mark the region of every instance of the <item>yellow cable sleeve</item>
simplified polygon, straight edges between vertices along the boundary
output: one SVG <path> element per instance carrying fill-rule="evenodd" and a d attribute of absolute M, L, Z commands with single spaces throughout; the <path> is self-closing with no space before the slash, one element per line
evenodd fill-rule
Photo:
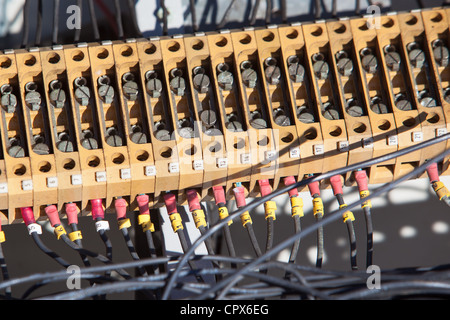
<path fill-rule="evenodd" d="M 61 225 L 57 227 L 55 227 L 54 232 L 57 237 L 58 241 L 62 235 L 67 234 L 66 231 L 62 225 Z"/>
<path fill-rule="evenodd" d="M 315 216 L 318 215 L 323 216 L 324 214 L 324 208 L 322 199 L 319 197 L 313 199 L 313 213 Z"/>
<path fill-rule="evenodd" d="M 0 231 L 0 243 L 2 243 L 6 241 L 5 235 L 4 231 Z"/>
<path fill-rule="evenodd" d="M 218 210 L 220 219 L 222 220 L 226 219 L 229 215 L 229 213 L 227 207 L 220 207 Z M 231 225 L 233 222 L 231 219 L 228 223 L 228 225 Z"/>
<path fill-rule="evenodd" d="M 302 198 L 298 197 L 292 197 L 290 198 L 291 206 L 291 213 L 292 217 L 296 216 L 303 217 L 304 215 L 303 206 L 303 202 Z"/>
<path fill-rule="evenodd" d="M 120 230 L 124 228 L 128 228 L 131 227 L 131 223 L 129 218 L 125 219 L 122 219 L 118 220 L 119 231 Z"/>
<path fill-rule="evenodd" d="M 183 230 L 184 228 L 182 224 L 182 220 L 180 214 L 176 212 L 175 212 L 171 214 L 170 213 L 169 217 L 171 221 L 172 225 L 172 227 L 175 233 L 179 230 Z"/>
<path fill-rule="evenodd" d="M 364 191 L 360 191 L 360 197 L 361 199 L 365 198 L 370 195 L 370 194 L 369 190 L 362 190 Z M 372 205 L 370 200 L 367 200 L 361 204 L 361 208 L 363 208 L 367 207 L 372 208 Z"/>
<path fill-rule="evenodd" d="M 271 218 L 274 220 L 276 220 L 276 215 L 275 213 L 277 208 L 276 203 L 275 201 L 268 201 L 264 203 L 265 213 L 265 219 Z"/>
<path fill-rule="evenodd" d="M 442 181 L 438 181 L 433 183 L 432 182 L 432 186 L 437 195 L 439 199 L 440 200 L 441 200 L 446 196 L 450 198 L 450 193 Z"/>
<path fill-rule="evenodd" d="M 343 213 L 343 221 L 344 223 L 348 221 L 350 219 L 352 221 L 356 220 L 355 219 L 355 218 L 352 212 L 351 211 L 347 211 Z M 348 206 L 347 204 L 343 204 L 338 208 L 342 209 Z"/>
<path fill-rule="evenodd" d="M 68 234 L 69 238 L 72 242 L 76 240 L 80 240 L 82 239 L 82 235 L 81 231 L 77 230 L 78 231 L 74 231 Z"/>
<path fill-rule="evenodd" d="M 243 226 L 245 227 L 247 223 L 252 223 L 252 220 L 250 215 L 248 211 L 245 212 L 240 215 L 241 221 Z"/>

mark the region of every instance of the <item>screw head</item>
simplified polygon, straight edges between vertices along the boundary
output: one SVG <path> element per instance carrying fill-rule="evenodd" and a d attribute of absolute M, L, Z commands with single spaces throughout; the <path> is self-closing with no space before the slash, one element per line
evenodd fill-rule
<path fill-rule="evenodd" d="M 194 88 L 201 93 L 205 93 L 208 92 L 209 87 L 210 83 L 210 79 L 209 78 L 206 74 L 202 73 L 199 73 L 195 75 L 193 79 Z"/>
<path fill-rule="evenodd" d="M 408 55 L 411 63 L 415 68 L 422 68 L 425 62 L 425 53 L 420 49 L 416 48 L 416 49 L 411 50 Z"/>
<path fill-rule="evenodd" d="M 155 138 L 161 141 L 169 141 L 171 137 L 170 136 L 170 132 L 168 130 L 164 129 L 160 129 L 155 132 Z"/>
<path fill-rule="evenodd" d="M 84 86 L 80 86 L 75 89 L 75 97 L 78 102 L 83 106 L 87 106 L 89 104 L 90 96 L 90 90 L 88 87 Z"/>
<path fill-rule="evenodd" d="M 17 105 L 17 98 L 14 94 L 10 93 L 6 94 L 3 94 L 1 98 L 1 104 L 4 108 L 7 113 L 11 113 L 15 112 L 15 109 Z"/>
<path fill-rule="evenodd" d="M 384 114 L 388 113 L 388 109 L 386 105 L 384 103 L 380 102 L 377 102 L 373 104 L 372 103 L 371 110 L 374 112 L 378 114 Z"/>
<path fill-rule="evenodd" d="M 148 92 L 152 98 L 156 98 L 160 97 L 162 90 L 162 85 L 161 81 L 157 78 L 152 78 L 148 80 L 146 84 L 146 88 Z"/>
<path fill-rule="evenodd" d="M 401 58 L 398 52 L 392 51 L 386 53 L 385 58 L 387 66 L 393 71 L 398 71 L 400 70 L 400 66 Z"/>
<path fill-rule="evenodd" d="M 32 149 L 36 154 L 43 155 L 48 155 L 50 151 L 49 147 L 44 143 L 38 143 L 34 145 Z"/>
<path fill-rule="evenodd" d="M 136 101 L 139 91 L 138 85 L 136 82 L 132 81 L 128 81 L 123 84 L 123 91 L 127 98 L 132 101 Z"/>
<path fill-rule="evenodd" d="M 359 117 L 363 115 L 364 114 L 363 109 L 361 106 L 357 105 L 353 105 L 349 107 L 346 110 L 349 115 L 353 117 Z"/>
<path fill-rule="evenodd" d="M 123 143 L 122 139 L 119 135 L 115 134 L 111 134 L 113 135 L 109 135 L 106 139 L 106 143 L 111 146 L 114 147 L 119 147 L 123 145 Z"/>
<path fill-rule="evenodd" d="M 302 82 L 303 82 L 305 73 L 305 69 L 302 64 L 298 63 L 293 63 L 289 65 L 288 70 L 289 75 L 292 80 L 297 83 Z"/>
<path fill-rule="evenodd" d="M 363 56 L 361 61 L 362 63 L 363 68 L 369 73 L 373 73 L 372 74 L 376 72 L 378 64 L 377 59 L 373 54 L 368 54 L 364 56 Z"/>
<path fill-rule="evenodd" d="M 205 110 L 201 112 L 200 117 L 201 120 L 203 125 L 208 128 L 214 126 L 217 120 L 217 118 L 216 113 L 212 110 Z"/>
<path fill-rule="evenodd" d="M 255 118 L 257 119 L 252 119 L 250 122 L 253 128 L 258 129 L 262 129 L 267 128 L 267 124 L 265 120 L 261 118 Z"/>
<path fill-rule="evenodd" d="M 337 66 L 339 73 L 344 76 L 350 76 L 353 70 L 353 63 L 351 59 L 347 58 L 342 58 L 337 61 Z"/>
<path fill-rule="evenodd" d="M 25 156 L 25 151 L 22 146 L 17 145 L 13 145 L 15 146 L 11 146 L 8 150 L 8 153 L 11 157 L 16 158 L 21 158 Z"/>
<path fill-rule="evenodd" d="M 98 149 L 98 145 L 97 140 L 91 137 L 87 138 L 86 138 L 81 141 L 81 144 L 85 149 L 90 150 Z"/>
<path fill-rule="evenodd" d="M 105 103 L 109 104 L 113 102 L 114 96 L 115 94 L 114 89 L 111 85 L 107 84 L 103 84 L 98 88 L 98 92 L 99 96 L 103 99 Z"/>
<path fill-rule="evenodd" d="M 67 140 L 62 140 L 64 141 L 60 141 L 57 145 L 57 149 L 61 151 L 62 152 L 72 152 L 74 151 L 73 144 L 72 142 Z"/>
<path fill-rule="evenodd" d="M 321 60 L 318 61 L 314 62 L 313 67 L 314 74 L 321 80 L 324 80 L 328 78 L 329 68 L 328 62 Z"/>
<path fill-rule="evenodd" d="M 281 71 L 279 67 L 278 66 L 270 65 L 269 66 L 265 68 L 265 73 L 266 79 L 270 84 L 275 85 L 279 84 L 281 76 Z"/>
<path fill-rule="evenodd" d="M 143 144 L 147 143 L 147 139 L 146 135 L 142 132 L 135 132 L 130 135 L 130 140 L 134 143 L 139 144 Z"/>
<path fill-rule="evenodd" d="M 228 71 L 225 71 L 218 74 L 217 79 L 220 86 L 225 90 L 231 90 L 234 82 L 233 75 L 232 73 Z"/>
<path fill-rule="evenodd" d="M 170 86 L 173 92 L 178 96 L 183 96 L 186 88 L 186 84 L 184 78 L 183 78 L 179 76 L 175 76 L 170 82 Z"/>
<path fill-rule="evenodd" d="M 444 67 L 448 66 L 450 58 L 450 54 L 448 49 L 446 46 L 442 45 L 438 46 L 437 46 L 433 49 L 433 53 L 435 60 L 439 66 Z"/>
<path fill-rule="evenodd" d="M 242 131 L 242 124 L 238 121 L 234 120 L 236 121 L 232 121 L 228 122 L 226 126 L 228 130 L 235 132 L 239 132 Z"/>
<path fill-rule="evenodd" d="M 51 91 L 49 97 L 53 104 L 56 108 L 63 108 L 66 100 L 66 95 L 64 90 L 60 88 L 58 88 Z"/>

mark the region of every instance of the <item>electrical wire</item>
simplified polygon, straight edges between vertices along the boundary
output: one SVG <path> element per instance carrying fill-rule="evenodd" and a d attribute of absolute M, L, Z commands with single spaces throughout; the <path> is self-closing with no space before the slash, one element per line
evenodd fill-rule
<path fill-rule="evenodd" d="M 280 6 L 282 21 L 282 23 L 287 23 L 287 5 L 286 0 L 280 0 Z"/>
<path fill-rule="evenodd" d="M 217 29 L 222 29 L 226 24 L 228 22 L 229 16 L 233 7 L 235 4 L 236 0 L 231 0 L 229 4 L 223 15 L 221 20 L 217 26 Z"/>
<path fill-rule="evenodd" d="M 332 0 L 332 17 L 335 18 L 337 17 L 337 0 Z"/>
<path fill-rule="evenodd" d="M 256 21 L 257 13 L 258 10 L 260 5 L 261 0 L 256 0 L 255 4 L 253 8 L 252 13 L 250 20 L 250 25 L 254 25 Z"/>
<path fill-rule="evenodd" d="M 322 15 L 322 10 L 320 2 L 320 0 L 315 0 L 315 19 L 320 19 L 321 15 Z"/>
<path fill-rule="evenodd" d="M 122 228 L 121 231 L 122 234 L 128 249 L 132 258 L 132 259 L 137 261 L 141 259 L 140 258 L 136 251 L 136 250 L 132 241 L 129 235 L 128 230 L 127 228 Z M 142 276 L 146 276 L 148 275 L 144 267 L 140 266 L 136 269 L 138 269 L 140 275 Z"/>
<path fill-rule="evenodd" d="M 356 236 L 353 223 L 353 219 L 347 216 L 348 217 L 344 218 L 344 222 L 346 223 L 348 234 L 350 246 L 350 258 L 351 266 L 352 270 L 356 270 L 358 269 L 357 264 L 357 255 L 356 240 Z M 343 195 L 342 193 L 337 193 L 336 196 L 337 200 L 339 204 L 340 208 L 344 208 L 347 206 L 344 200 Z M 351 215 L 353 218 L 353 214 L 349 211 L 348 211 L 344 214 Z"/>
<path fill-rule="evenodd" d="M 44 244 L 40 238 L 39 234 L 36 232 L 31 232 L 31 236 L 33 240 L 40 250 L 54 260 L 59 264 L 66 269 L 71 265 L 71 264 L 66 261 L 66 260 L 62 258 L 56 253 L 50 249 Z"/>
<path fill-rule="evenodd" d="M 3 248 L 1 244 L 0 245 L 0 269 L 1 267 L 3 281 L 8 281 L 10 278 L 6 261 L 3 251 Z M 6 299 L 11 299 L 11 287 L 6 287 L 5 290 L 5 295 Z"/>
<path fill-rule="evenodd" d="M 23 48 L 27 47 L 29 38 L 29 30 L 30 12 L 30 8 L 31 0 L 26 0 L 24 5 L 23 14 L 23 29 L 21 47 Z"/>
<path fill-rule="evenodd" d="M 92 26 L 93 31 L 94 35 L 94 38 L 97 42 L 100 38 L 100 35 L 98 25 L 95 9 L 93 0 L 88 0 L 88 4 L 89 10 Z"/>
<path fill-rule="evenodd" d="M 192 27 L 194 32 L 197 32 L 199 27 L 198 28 L 197 20 L 195 4 L 195 0 L 189 0 L 190 9 L 191 15 Z"/>
<path fill-rule="evenodd" d="M 117 35 L 119 39 L 123 39 L 124 37 L 124 32 L 122 22 L 122 12 L 120 4 L 120 0 L 114 0 L 115 12 L 116 13 L 115 17 L 116 21 L 117 29 L 118 34 Z"/>
<path fill-rule="evenodd" d="M 160 0 L 160 5 L 162 9 L 163 15 L 162 19 L 163 23 L 163 26 L 162 31 L 163 35 L 168 35 L 168 13 L 167 8 L 165 4 L 165 0 Z"/>
<path fill-rule="evenodd" d="M 82 20 L 82 9 L 83 1 L 81 0 L 77 0 L 77 5 L 80 11 L 80 17 L 79 15 L 80 23 L 80 28 L 75 28 L 74 37 L 74 42 L 77 43 L 80 41 L 81 32 Z"/>
<path fill-rule="evenodd" d="M 58 43 L 59 23 L 59 16 L 60 0 L 54 0 L 53 5 L 54 3 L 53 10 L 53 23 L 52 40 L 52 44 L 54 44 L 54 45 Z"/>
<path fill-rule="evenodd" d="M 37 22 L 35 38 L 35 46 L 40 46 L 41 42 L 42 31 L 42 27 L 43 9 L 42 0 L 38 0 L 38 4 L 37 17 Z"/>
<path fill-rule="evenodd" d="M 127 0 L 128 9 L 130 13 L 132 20 L 134 31 L 136 36 L 138 37 L 142 37 L 142 33 L 141 33 L 137 19 L 136 11 L 135 2 L 134 0 Z"/>
<path fill-rule="evenodd" d="M 366 226 L 366 233 L 367 237 L 366 242 L 366 268 L 372 265 L 373 263 L 373 249 L 374 251 L 373 244 L 373 225 L 370 207 L 364 207 L 363 210 L 365 218 Z"/>
<path fill-rule="evenodd" d="M 245 266 L 234 274 L 226 278 L 214 285 L 211 289 L 206 291 L 201 295 L 196 298 L 199 299 L 203 299 L 209 297 L 240 277 L 245 272 L 252 269 L 256 266 L 293 243 L 295 239 L 308 234 L 315 230 L 318 225 L 317 223 L 312 226 L 308 227 L 298 234 L 291 237 L 283 241 L 271 250 L 271 251 L 264 254 Z M 417 175 L 425 170 L 427 165 L 423 164 L 401 177 L 393 181 L 382 186 L 377 189 L 365 199 L 368 200 L 387 192 L 392 189 L 400 183 L 405 181 Z M 321 225 L 325 225 L 338 219 L 346 211 L 354 207 L 362 204 L 365 200 L 362 199 L 350 204 L 346 207 L 333 212 L 323 219 Z M 429 161 L 431 162 L 437 162 L 442 160 L 446 155 L 450 154 L 450 150 L 447 150 Z M 163 299 L 167 298 L 167 293 L 170 293 L 170 280 L 163 295 Z M 230 218 L 240 213 L 240 209 L 231 214 Z M 176 269 L 172 276 L 172 278 L 175 277 Z M 194 245 L 190 248 L 195 248 L 195 242 Z M 180 262 L 179 267 L 183 264 Z M 212 227 L 211 230 L 215 230 Z M 202 240 L 200 237 L 199 241 Z"/>
<path fill-rule="evenodd" d="M 271 22 L 272 3 L 272 1 L 270 0 L 266 0 L 266 15 L 265 20 L 266 24 L 270 24 Z"/>
<path fill-rule="evenodd" d="M 172 274 L 168 282 L 162 297 L 163 301 L 167 299 L 173 287 L 174 282 L 178 276 L 178 274 L 194 251 L 203 240 L 216 232 L 227 223 L 246 211 L 252 209 L 270 199 L 286 192 L 293 188 L 298 188 L 312 182 L 332 177 L 334 175 L 356 170 L 362 167 L 368 167 L 403 155 L 429 146 L 446 140 L 450 138 L 450 134 L 446 134 L 423 142 L 397 151 L 395 152 L 354 164 L 306 179 L 300 181 L 287 187 L 277 189 L 267 196 L 262 197 L 253 201 L 245 206 L 240 208 L 226 218 L 222 220 L 208 230 L 206 234 L 198 238 L 188 251 L 183 256 L 177 267 Z M 259 263 L 282 248 L 282 245 L 291 245 L 296 239 L 306 235 L 315 230 L 319 227 L 338 219 L 337 214 L 342 214 L 344 210 L 341 209 L 313 226 L 302 230 L 301 232 L 278 245 L 268 252 L 254 260 L 250 265 L 253 266 Z M 414 176 L 410 173 L 387 185 L 368 196 L 371 198 L 391 189 L 401 182 Z M 450 152 L 448 151 L 432 159 L 431 162 L 435 162 L 439 161 Z M 364 201 L 360 200 L 348 206 L 349 209 L 356 205 L 361 205 Z M 420 166 L 413 171 L 414 175 L 421 170 L 424 170 L 424 166 Z M 236 272 L 237 277 L 241 272 L 249 266 L 247 266 Z M 219 282 L 227 284 L 227 278 Z"/>

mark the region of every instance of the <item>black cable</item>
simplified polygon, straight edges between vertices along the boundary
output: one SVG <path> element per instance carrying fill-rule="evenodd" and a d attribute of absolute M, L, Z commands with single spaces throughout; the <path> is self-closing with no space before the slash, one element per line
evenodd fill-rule
<path fill-rule="evenodd" d="M 42 0 L 38 0 L 37 20 L 36 32 L 35 37 L 35 46 L 40 46 L 41 42 L 42 30 L 42 23 L 43 9 Z"/>
<path fill-rule="evenodd" d="M 381 156 L 357 163 L 303 180 L 272 192 L 271 194 L 259 198 L 240 208 L 208 230 L 206 234 L 198 238 L 181 260 L 171 276 L 163 294 L 162 299 L 167 299 L 175 281 L 181 269 L 198 246 L 204 239 L 218 231 L 225 224 L 247 211 L 277 196 L 285 193 L 292 189 L 301 187 L 313 182 L 329 178 L 337 174 L 343 174 L 347 172 L 356 170 L 362 167 L 368 167 L 403 155 L 435 144 L 446 140 L 450 138 L 450 134 L 446 134 L 418 144 Z M 340 218 L 336 215 L 341 214 L 345 211 L 341 209 L 336 212 L 325 219 L 311 227 L 307 228 L 278 245 L 269 252 L 254 260 L 250 265 L 253 266 L 279 250 L 284 249 L 283 245 L 290 245 L 297 239 L 313 231 L 318 227 Z M 412 177 L 419 172 L 425 170 L 425 166 L 423 165 L 415 169 L 410 173 L 379 189 L 369 196 L 370 198 L 394 187 L 399 183 Z M 441 161 L 443 157 L 450 152 L 449 150 L 432 159 L 429 163 Z M 348 210 L 357 205 L 361 205 L 364 201 L 360 200 L 350 205 Z M 240 272 L 249 266 L 246 267 L 236 272 L 236 276 L 239 276 Z M 226 278 L 220 283 L 228 282 Z"/>
<path fill-rule="evenodd" d="M 116 19 L 116 23 L 118 31 L 118 37 L 119 39 L 123 39 L 124 37 L 124 33 L 122 21 L 122 13 L 120 4 L 120 0 L 114 0 L 114 3 L 116 15 L 115 17 Z"/>
<path fill-rule="evenodd" d="M 134 31 L 135 31 L 135 35 L 138 37 L 142 37 L 142 33 L 141 33 L 137 19 L 135 4 L 135 1 L 133 0 L 127 0 L 128 8 L 132 19 Z"/>
<path fill-rule="evenodd" d="M 189 246 L 183 230 L 184 229 L 178 229 L 176 233 L 177 233 L 183 251 L 185 254 L 188 250 L 189 252 Z M 188 263 L 191 269 L 192 270 L 196 270 L 198 269 L 195 262 L 193 261 L 189 261 L 189 263 Z M 206 282 L 201 277 L 197 276 L 196 277 L 197 281 L 200 282 Z"/>
<path fill-rule="evenodd" d="M 208 254 L 213 255 L 215 254 L 214 251 L 213 247 L 210 241 L 210 239 L 207 239 L 207 241 L 205 241 L 205 244 Z M 206 230 L 207 229 L 203 226 L 199 226 L 199 230 L 202 235 L 205 234 Z"/>
<path fill-rule="evenodd" d="M 91 19 L 92 26 L 94 35 L 94 38 L 97 42 L 100 38 L 100 36 L 99 32 L 97 19 L 93 0 L 88 0 L 89 11 Z"/>
<path fill-rule="evenodd" d="M 83 264 L 87 267 L 91 266 L 89 260 L 85 254 L 80 253 L 80 257 L 82 260 Z M 78 231 L 78 227 L 77 223 L 71 223 L 70 226 L 73 232 L 74 232 Z M 81 248 L 83 247 L 81 239 L 76 239 L 74 242 Z"/>
<path fill-rule="evenodd" d="M 2 245 L 0 243 L 0 266 L 2 273 L 3 281 L 6 281 L 10 279 L 10 278 L 6 261 L 3 251 Z M 6 299 L 11 299 L 11 287 L 6 287 L 5 289 L 5 293 Z"/>
<path fill-rule="evenodd" d="M 254 231 L 253 226 L 251 222 L 250 222 L 245 225 L 245 229 L 246 229 L 248 234 L 253 248 L 257 257 L 261 256 L 262 254 L 262 252 L 259 245 Z"/>
<path fill-rule="evenodd" d="M 273 245 L 274 233 L 274 223 L 273 218 L 269 217 L 266 222 L 267 227 L 266 246 L 265 251 L 267 251 L 271 249 Z"/>
<path fill-rule="evenodd" d="M 133 260 L 137 261 L 141 259 L 140 258 L 136 251 L 135 247 L 130 238 L 127 228 L 122 228 L 121 230 L 122 234 L 127 246 L 129 252 Z M 141 276 L 146 276 L 148 275 L 144 267 L 141 266 L 137 268 Z"/>
<path fill-rule="evenodd" d="M 254 7 L 252 11 L 251 19 L 250 20 L 250 25 L 254 25 L 256 21 L 257 12 L 259 8 L 260 2 L 260 0 L 256 0 Z"/>
<path fill-rule="evenodd" d="M 36 232 L 32 232 L 31 235 L 32 238 L 40 250 L 53 259 L 62 266 L 67 269 L 71 264 L 66 261 L 53 251 L 46 246 L 45 245 L 40 238 L 39 234 Z"/>
<path fill-rule="evenodd" d="M 345 222 L 347 227 L 349 240 L 350 244 L 350 256 L 351 266 L 352 270 L 356 270 L 358 269 L 357 264 L 357 255 L 356 240 L 356 236 L 352 219 L 348 218 Z M 335 195 L 337 196 L 336 197 L 340 207 L 344 206 L 346 205 L 343 196 L 343 194 L 339 193 Z"/>
<path fill-rule="evenodd" d="M 165 0 L 160 0 L 160 4 L 162 9 L 163 15 L 163 19 L 162 17 L 163 23 L 163 35 L 167 35 L 168 33 L 168 15 L 167 8 L 165 4 Z"/>
<path fill-rule="evenodd" d="M 315 19 L 320 19 L 321 15 L 322 15 L 322 10 L 320 2 L 320 0 L 315 0 Z"/>
<path fill-rule="evenodd" d="M 373 224 L 372 220 L 370 207 L 365 207 L 363 208 L 364 216 L 365 214 L 366 230 L 367 239 L 366 244 L 366 268 L 372 265 L 373 263 Z"/>
<path fill-rule="evenodd" d="M 332 0 L 332 17 L 335 18 L 337 17 L 337 0 Z"/>
<path fill-rule="evenodd" d="M 146 238 L 148 247 L 149 249 L 149 253 L 150 257 L 155 258 L 157 258 L 156 249 L 153 239 L 152 232 L 149 230 L 148 229 L 145 233 Z M 159 269 L 157 265 L 155 265 L 152 269 L 152 270 L 154 274 L 158 274 L 159 273 Z"/>
<path fill-rule="evenodd" d="M 23 12 L 23 30 L 21 47 L 23 48 L 27 47 L 28 43 L 29 35 L 29 30 L 30 12 L 30 8 L 31 0 L 26 0 L 24 5 Z"/>
<path fill-rule="evenodd" d="M 319 226 L 317 229 L 317 249 L 316 264 L 316 268 L 320 268 L 322 267 L 324 252 L 324 235 L 323 226 Z M 323 216 L 319 214 L 315 215 L 315 216 L 317 223 L 320 223 L 323 217 Z"/>
<path fill-rule="evenodd" d="M 229 5 L 226 10 L 220 22 L 217 27 L 217 29 L 219 29 L 223 28 L 226 24 L 227 22 L 232 9 L 236 1 L 237 0 L 234 0 L 230 1 Z"/>
<path fill-rule="evenodd" d="M 77 0 L 77 5 L 80 10 L 80 17 L 79 15 L 80 23 L 80 28 L 75 28 L 74 42 L 76 43 L 80 41 L 81 32 L 82 22 L 82 7 L 83 1 L 81 0 Z"/>
<path fill-rule="evenodd" d="M 59 23 L 59 16 L 60 0 L 54 0 L 53 15 L 53 27 L 52 38 L 52 42 L 54 45 L 58 43 Z"/>
<path fill-rule="evenodd" d="M 281 12 L 282 22 L 285 23 L 287 22 L 287 7 L 286 0 L 281 0 L 280 3 L 280 8 Z"/>
<path fill-rule="evenodd" d="M 191 18 L 193 31 L 196 32 L 198 31 L 197 19 L 196 14 L 195 4 L 195 0 L 189 0 L 190 6 Z"/>
<path fill-rule="evenodd" d="M 361 9 L 361 0 L 356 0 L 355 10 L 355 14 L 358 15 L 360 15 Z"/>
<path fill-rule="evenodd" d="M 265 20 L 266 24 L 270 24 L 271 22 L 271 17 L 272 5 L 272 1 L 270 0 L 266 0 L 266 15 Z"/>

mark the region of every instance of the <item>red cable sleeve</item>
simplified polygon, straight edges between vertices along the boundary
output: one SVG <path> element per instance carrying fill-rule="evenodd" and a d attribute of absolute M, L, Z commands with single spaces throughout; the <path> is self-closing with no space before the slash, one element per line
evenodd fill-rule
<path fill-rule="evenodd" d="M 90 199 L 92 210 L 92 217 L 95 221 L 98 218 L 104 219 L 104 212 L 101 199 L 92 199 L 91 201 Z"/>
<path fill-rule="evenodd" d="M 34 215 L 33 211 L 31 207 L 23 207 L 25 208 L 21 208 L 21 214 L 24 221 L 24 222 L 27 226 L 32 223 L 36 223 L 34 216 Z"/>
<path fill-rule="evenodd" d="M 360 191 L 364 191 L 368 190 L 368 180 L 367 175 L 365 170 L 360 170 L 355 172 L 355 177 L 359 190 Z"/>
<path fill-rule="evenodd" d="M 177 212 L 176 201 L 175 195 L 171 193 L 167 193 L 164 195 L 164 199 L 167 209 L 169 215 Z"/>
<path fill-rule="evenodd" d="M 320 195 L 320 191 L 319 184 L 316 180 L 316 182 L 311 182 L 313 183 L 308 184 L 308 187 L 310 191 L 311 196 L 314 196 L 312 195 L 316 194 Z"/>
<path fill-rule="evenodd" d="M 290 176 L 283 178 L 283 179 L 285 186 L 288 186 L 296 183 L 294 176 Z M 298 192 L 297 188 L 294 188 L 290 190 L 289 189 L 288 193 L 290 197 L 297 196 L 298 196 Z"/>
<path fill-rule="evenodd" d="M 259 181 L 258 179 L 259 188 L 260 186 L 260 191 L 262 196 L 265 196 L 271 193 L 272 191 L 270 184 L 268 179 L 260 179 Z"/>
<path fill-rule="evenodd" d="M 78 224 L 78 211 L 77 207 L 75 203 L 66 203 L 65 208 L 66 214 L 68 219 L 68 223 L 71 224 L 73 223 Z"/>
<path fill-rule="evenodd" d="M 429 178 L 430 182 L 434 182 L 439 181 L 439 175 L 437 163 L 432 163 L 426 168 Z"/>
<path fill-rule="evenodd" d="M 192 213 L 192 211 L 201 209 L 197 191 L 193 189 L 189 189 L 188 191 L 187 189 L 187 198 L 190 212 L 191 211 Z"/>
<path fill-rule="evenodd" d="M 126 218 L 126 213 L 127 203 L 125 199 L 121 198 L 117 199 L 114 202 L 117 219 L 118 220 Z"/>
<path fill-rule="evenodd" d="M 341 194 L 343 194 L 342 184 L 341 177 L 340 175 L 335 175 L 330 178 L 330 182 L 333 190 L 334 195 Z"/>
<path fill-rule="evenodd" d="M 140 214 L 150 214 L 149 209 L 149 196 L 147 195 L 138 195 L 136 198 L 136 200 L 138 204 Z"/>
<path fill-rule="evenodd" d="M 222 204 L 220 203 L 224 204 L 226 203 L 226 199 L 224 190 L 222 186 L 214 186 L 213 189 L 214 196 L 216 204 L 217 205 Z"/>
<path fill-rule="evenodd" d="M 246 205 L 245 196 L 245 191 L 244 187 L 240 186 L 241 187 L 235 187 L 233 190 L 235 196 L 236 204 L 238 208 L 242 207 Z"/>
<path fill-rule="evenodd" d="M 60 220 L 58 211 L 56 206 L 55 205 L 52 205 L 48 206 L 44 209 L 46 214 L 48 217 L 52 226 L 54 227 L 56 225 L 61 225 L 61 221 Z"/>

